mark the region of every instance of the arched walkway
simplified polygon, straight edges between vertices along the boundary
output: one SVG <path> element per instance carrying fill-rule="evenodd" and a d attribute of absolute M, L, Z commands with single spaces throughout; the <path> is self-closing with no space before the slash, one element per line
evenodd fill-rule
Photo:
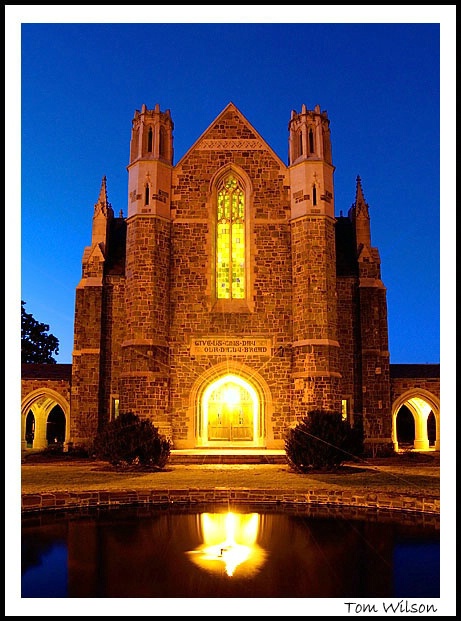
<path fill-rule="evenodd" d="M 440 406 L 439 399 L 428 391 L 416 388 L 408 390 L 397 398 L 392 405 L 392 437 L 395 451 L 407 446 L 415 450 L 440 450 Z"/>
<path fill-rule="evenodd" d="M 195 416 L 195 442 L 197 447 L 227 447 L 231 448 L 248 447 L 266 447 L 268 411 L 272 403 L 270 392 L 263 379 L 251 369 L 239 364 L 232 365 L 231 369 L 228 363 L 216 366 L 204 373 L 194 386 L 191 395 Z"/>
<path fill-rule="evenodd" d="M 68 443 L 70 435 L 70 406 L 66 399 L 56 391 L 46 388 L 42 388 L 31 392 L 23 400 L 21 406 L 21 449 L 43 449 L 52 443 Z"/>

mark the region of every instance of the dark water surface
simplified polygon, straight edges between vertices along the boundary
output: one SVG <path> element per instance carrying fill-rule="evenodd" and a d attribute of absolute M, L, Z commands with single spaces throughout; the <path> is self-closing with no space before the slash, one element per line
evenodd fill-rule
<path fill-rule="evenodd" d="M 142 507 L 101 509 L 85 512 L 25 515 L 22 521 L 22 598 L 285 598 L 440 597 L 440 543 L 438 518 L 405 515 L 398 524 L 395 516 L 310 508 L 306 511 L 275 508 L 227 507 L 217 505 L 182 509 Z"/>

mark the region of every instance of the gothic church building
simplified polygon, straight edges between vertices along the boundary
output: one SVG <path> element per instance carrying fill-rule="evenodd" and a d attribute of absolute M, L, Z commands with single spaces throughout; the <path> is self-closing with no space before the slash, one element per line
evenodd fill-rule
<path fill-rule="evenodd" d="M 69 439 L 76 445 L 90 444 L 99 428 L 122 412 L 132 412 L 151 421 L 172 440 L 174 449 L 226 447 L 284 448 L 284 431 L 314 408 L 340 412 L 352 423 L 362 419 L 366 443 L 376 450 L 392 448 L 391 384 L 389 359 L 386 290 L 381 278 L 379 251 L 372 246 L 369 211 L 359 177 L 356 181 L 356 198 L 346 216 L 335 216 L 334 170 L 328 114 L 319 107 L 292 112 L 288 125 L 288 165 L 283 162 L 233 103 L 229 104 L 175 165 L 173 157 L 173 121 L 169 110 L 141 108 L 133 115 L 128 173 L 128 213 L 116 216 L 108 200 L 105 177 L 94 209 L 91 243 L 83 252 L 82 276 L 76 290 Z"/>

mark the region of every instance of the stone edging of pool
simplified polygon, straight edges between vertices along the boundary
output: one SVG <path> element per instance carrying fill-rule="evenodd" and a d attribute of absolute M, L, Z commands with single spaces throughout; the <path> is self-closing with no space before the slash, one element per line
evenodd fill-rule
<path fill-rule="evenodd" d="M 268 489 L 224 488 L 215 487 L 203 489 L 195 488 L 163 490 L 95 490 L 72 492 L 65 491 L 22 494 L 22 513 L 76 509 L 94 507 L 110 507 L 132 505 L 168 505 L 173 506 L 205 504 L 241 503 L 310 506 L 339 507 L 343 506 L 359 508 L 434 515 L 440 515 L 440 498 L 430 496 L 416 496 L 398 492 L 366 491 L 359 493 L 349 490 L 325 490 L 319 489 L 302 492 L 292 492 L 285 490 Z"/>

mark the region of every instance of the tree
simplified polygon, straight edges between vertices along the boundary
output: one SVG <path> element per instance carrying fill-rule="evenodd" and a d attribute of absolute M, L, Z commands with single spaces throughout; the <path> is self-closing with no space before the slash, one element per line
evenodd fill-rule
<path fill-rule="evenodd" d="M 25 312 L 25 302 L 21 300 L 21 363 L 57 363 L 52 354 L 58 354 L 59 350 L 59 340 L 53 335 L 48 333 L 49 329 L 49 325 L 40 322 L 35 319 L 32 314 Z"/>

